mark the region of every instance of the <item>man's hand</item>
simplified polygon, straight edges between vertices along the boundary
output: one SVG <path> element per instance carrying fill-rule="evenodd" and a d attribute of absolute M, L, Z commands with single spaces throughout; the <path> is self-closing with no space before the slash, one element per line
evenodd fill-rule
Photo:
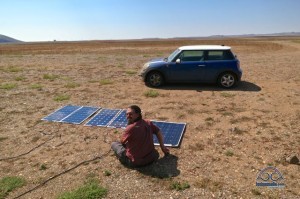
<path fill-rule="evenodd" d="M 164 146 L 162 147 L 161 148 L 165 155 L 168 155 L 170 152 L 168 148 Z"/>

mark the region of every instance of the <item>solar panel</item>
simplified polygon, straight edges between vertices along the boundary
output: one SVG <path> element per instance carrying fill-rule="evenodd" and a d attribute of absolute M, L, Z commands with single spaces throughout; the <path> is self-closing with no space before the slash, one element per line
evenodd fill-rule
<path fill-rule="evenodd" d="M 162 133 L 164 138 L 164 142 L 165 146 L 178 147 L 182 138 L 183 134 L 185 129 L 186 123 L 175 123 L 169 122 L 155 121 L 151 121 L 158 127 L 159 127 Z M 153 137 L 155 146 L 156 145 L 160 145 L 159 144 L 157 137 L 154 135 Z"/>
<path fill-rule="evenodd" d="M 120 109 L 101 109 L 98 114 L 97 114 L 86 123 L 85 126 L 101 126 L 106 127 L 111 121 L 120 111 Z"/>
<path fill-rule="evenodd" d="M 95 113 L 95 112 L 100 109 L 96 107 L 81 107 L 66 117 L 62 120 L 60 121 L 62 122 L 76 124 L 80 124 L 86 119 Z"/>
<path fill-rule="evenodd" d="M 67 105 L 59 109 L 47 116 L 42 119 L 43 120 L 56 122 L 60 121 L 72 113 L 82 107 L 80 106 Z"/>
<path fill-rule="evenodd" d="M 122 110 L 117 114 L 119 115 L 116 115 L 108 126 L 108 127 L 117 128 L 126 128 L 127 124 L 126 114 L 126 110 Z"/>

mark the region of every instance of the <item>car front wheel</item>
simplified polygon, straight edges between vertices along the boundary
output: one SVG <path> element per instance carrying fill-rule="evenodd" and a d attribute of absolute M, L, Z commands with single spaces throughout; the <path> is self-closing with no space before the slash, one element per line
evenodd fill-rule
<path fill-rule="evenodd" d="M 152 72 L 148 75 L 147 76 L 146 82 L 147 84 L 148 85 L 152 87 L 157 87 L 162 86 L 164 82 L 162 74 L 158 72 Z"/>
<path fill-rule="evenodd" d="M 237 82 L 237 78 L 236 77 L 233 73 L 227 72 L 228 73 L 224 73 L 220 75 L 218 79 L 218 83 L 221 87 L 226 88 L 231 88 L 235 86 Z"/>

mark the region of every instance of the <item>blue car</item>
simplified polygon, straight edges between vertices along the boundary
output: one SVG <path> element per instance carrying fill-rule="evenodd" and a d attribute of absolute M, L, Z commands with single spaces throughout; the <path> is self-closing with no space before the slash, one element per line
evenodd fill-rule
<path fill-rule="evenodd" d="M 240 63 L 236 56 L 231 51 L 231 47 L 220 45 L 196 45 L 194 46 L 183 46 L 175 50 L 169 57 L 156 59 L 150 61 L 145 64 L 144 65 L 140 74 L 147 85 L 151 87 L 159 87 L 166 83 L 216 83 L 224 88 L 231 88 L 237 85 L 237 84 L 241 79 L 242 75 L 242 71 L 240 67 Z"/>

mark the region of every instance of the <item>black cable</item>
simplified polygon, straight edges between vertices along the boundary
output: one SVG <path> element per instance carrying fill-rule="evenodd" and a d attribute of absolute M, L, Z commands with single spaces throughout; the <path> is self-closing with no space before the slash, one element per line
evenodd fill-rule
<path fill-rule="evenodd" d="M 26 155 L 38 148 L 40 147 L 49 141 L 53 139 L 54 139 L 55 136 L 53 136 L 53 137 L 44 142 L 33 148 L 27 152 L 13 157 L 1 158 L 0 161 L 13 159 L 18 158 L 22 156 Z"/>
<path fill-rule="evenodd" d="M 100 159 L 109 154 L 110 150 L 109 148 L 109 151 L 108 151 L 105 153 L 101 155 L 89 160 L 83 161 L 80 163 L 66 170 L 51 177 L 46 180 L 33 188 L 21 194 L 14 198 L 15 199 L 19 198 L 35 190 L 44 185 L 48 182 L 68 172 L 80 166 L 80 165 L 88 163 L 94 161 L 98 159 Z"/>

